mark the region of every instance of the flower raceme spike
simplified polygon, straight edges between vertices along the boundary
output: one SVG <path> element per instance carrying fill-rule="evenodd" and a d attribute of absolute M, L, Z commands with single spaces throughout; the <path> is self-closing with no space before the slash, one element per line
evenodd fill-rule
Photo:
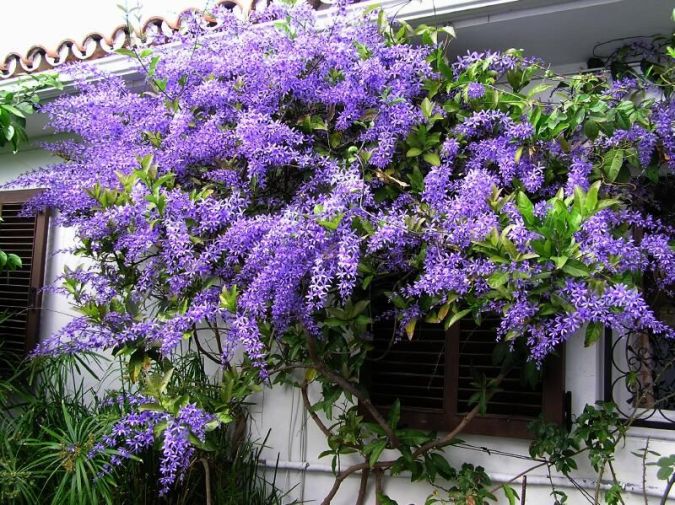
<path fill-rule="evenodd" d="M 162 452 L 160 468 L 160 492 L 165 495 L 177 481 L 181 480 L 185 471 L 189 466 L 195 449 L 190 440 L 191 435 L 203 443 L 210 424 L 215 418 L 192 404 L 187 404 L 179 410 L 175 417 L 167 413 L 154 410 L 144 410 L 127 414 L 116 422 L 108 435 L 92 449 L 92 455 L 99 453 L 106 449 L 112 449 L 117 452 L 111 459 L 107 471 L 149 448 L 155 441 L 158 432 L 162 434 Z"/>

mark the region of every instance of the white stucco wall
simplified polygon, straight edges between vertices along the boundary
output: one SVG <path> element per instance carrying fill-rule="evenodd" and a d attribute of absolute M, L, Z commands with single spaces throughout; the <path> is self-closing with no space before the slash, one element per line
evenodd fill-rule
<path fill-rule="evenodd" d="M 306 420 L 302 411 L 302 402 L 298 391 L 276 388 L 264 392 L 253 417 L 252 432 L 262 440 L 269 432 L 268 447 L 263 454 L 269 467 L 275 467 L 278 456 L 280 463 L 277 482 L 290 491 L 291 497 L 319 503 L 333 484 L 329 457 L 318 461 L 317 456 L 327 448 L 324 438 L 311 419 Z M 602 399 L 603 370 L 601 345 L 584 349 L 583 338 L 580 334 L 566 344 L 566 389 L 572 392 L 572 413 L 577 416 L 586 405 Z M 649 448 L 664 455 L 675 453 L 675 432 L 659 429 L 631 428 L 625 445 L 618 450 L 616 457 L 616 468 L 619 480 L 630 490 L 624 498 L 627 504 L 644 504 L 642 489 L 642 467 L 640 459 L 632 454 L 645 446 L 646 438 L 650 438 Z M 448 448 L 445 452 L 450 463 L 457 467 L 466 462 L 483 466 L 495 481 L 495 486 L 512 478 L 533 465 L 533 462 L 513 457 L 490 455 L 479 450 Z M 411 483 L 408 476 L 385 479 L 385 492 L 401 505 L 422 505 L 431 488 L 423 483 Z M 529 443 L 525 440 L 482 436 L 460 435 L 461 439 L 475 446 L 527 456 Z M 528 473 L 527 504 L 552 504 L 546 468 Z M 359 486 L 359 478 L 357 474 L 344 483 L 338 495 L 333 501 L 333 505 L 353 505 Z M 580 457 L 578 470 L 573 475 L 576 481 L 592 493 L 595 485 L 594 473 L 587 461 Z M 647 469 L 647 487 L 650 504 L 660 503 L 658 496 L 665 487 L 665 483 L 656 479 L 656 468 L 650 465 Z M 555 486 L 569 494 L 569 504 L 586 503 L 585 499 L 561 476 L 552 472 Z M 342 468 L 346 468 L 354 461 L 344 457 Z M 366 503 L 374 503 L 374 485 Z M 500 503 L 508 503 L 501 491 L 497 493 Z M 520 493 L 521 479 L 517 479 L 513 485 Z M 391 450 L 389 457 L 396 458 L 397 454 Z M 308 463 L 307 471 L 298 470 Z"/>

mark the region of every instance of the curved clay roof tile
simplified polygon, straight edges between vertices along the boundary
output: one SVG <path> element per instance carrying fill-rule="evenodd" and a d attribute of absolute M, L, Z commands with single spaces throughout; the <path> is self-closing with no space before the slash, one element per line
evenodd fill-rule
<path fill-rule="evenodd" d="M 83 61 L 88 61 L 104 57 L 129 43 L 129 31 L 127 25 L 121 25 L 114 29 L 109 37 L 97 32 L 90 33 L 83 38 L 81 44 L 72 39 L 64 39 L 53 50 L 49 50 L 42 46 L 38 45 L 31 47 L 23 56 L 15 52 L 7 54 L 4 58 L 0 58 L 0 80 L 50 69 L 55 68 L 68 62 Z M 174 20 L 168 20 L 160 16 L 154 16 L 145 21 L 141 28 L 142 35 L 148 35 L 151 41 L 160 35 L 169 36 L 179 30 L 186 19 L 201 15 L 205 22 L 207 27 L 213 29 L 219 25 L 216 18 L 198 9 L 190 8 L 183 10 Z M 216 3 L 217 7 L 225 7 L 231 9 L 240 9 L 243 15 L 247 15 L 253 8 L 254 0 L 222 0 Z"/>

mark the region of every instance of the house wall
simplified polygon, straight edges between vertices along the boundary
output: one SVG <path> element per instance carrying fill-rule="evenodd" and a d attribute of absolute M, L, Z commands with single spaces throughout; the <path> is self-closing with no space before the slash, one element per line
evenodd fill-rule
<path fill-rule="evenodd" d="M 303 413 L 302 401 L 298 391 L 281 388 L 264 391 L 254 409 L 252 431 L 260 440 L 269 437 L 267 441 L 269 448 L 262 452 L 269 468 L 274 468 L 279 458 L 277 481 L 297 499 L 320 502 L 332 485 L 333 479 L 330 469 L 330 459 L 318 460 L 317 455 L 327 448 L 323 435 Z M 534 463 L 518 456 L 528 456 L 529 441 L 499 437 L 460 435 L 461 439 L 474 446 L 475 450 L 450 448 L 444 452 L 452 465 L 458 467 L 465 462 L 483 466 L 496 483 L 507 482 Z M 566 390 L 572 391 L 572 415 L 577 416 L 586 405 L 602 399 L 603 369 L 602 346 L 584 348 L 583 337 L 578 335 L 566 344 Z M 626 485 L 627 492 L 625 498 L 626 504 L 644 504 L 641 460 L 633 454 L 643 448 L 649 438 L 649 448 L 665 456 L 675 452 L 675 432 L 662 429 L 630 428 L 625 444 L 617 451 L 615 468 L 619 480 Z M 411 483 L 408 475 L 385 479 L 385 491 L 401 505 L 422 505 L 431 488 L 425 484 Z M 554 503 L 550 496 L 551 488 L 546 468 L 542 468 L 528 474 L 527 504 Z M 645 474 L 649 503 L 657 503 L 666 483 L 655 478 L 655 466 L 647 466 Z M 572 474 L 577 483 L 592 493 L 595 487 L 594 472 L 586 461 L 579 457 L 579 469 Z M 344 483 L 333 505 L 353 505 L 359 486 L 359 480 L 357 475 Z M 585 499 L 565 478 L 553 471 L 552 480 L 556 487 L 570 494 L 569 504 L 586 503 Z M 484 447 L 511 455 L 490 455 L 479 449 Z M 354 461 L 344 457 L 341 468 L 346 468 Z M 508 503 L 501 491 L 497 493 L 500 503 Z M 517 479 L 513 485 L 520 493 L 521 479 Z M 396 459 L 396 452 L 391 451 L 389 456 Z M 366 503 L 374 503 L 372 496 Z"/>
<path fill-rule="evenodd" d="M 564 71 L 580 69 L 594 44 L 614 37 L 661 32 L 668 29 L 667 13 L 658 14 L 657 9 L 667 3 L 655 0 L 565 2 L 583 5 L 575 11 L 535 12 L 527 17 L 492 16 L 468 18 L 464 15 L 457 23 L 459 39 L 454 49 L 460 53 L 468 49 L 522 47 L 555 63 Z M 289 497 L 319 503 L 333 483 L 329 459 L 317 459 L 326 446 L 323 436 L 304 412 L 298 391 L 276 386 L 259 394 L 252 408 L 251 430 L 253 437 L 262 440 L 269 434 L 264 455 L 270 479 L 277 467 L 276 484 L 289 491 Z M 507 481 L 532 464 L 516 455 L 528 455 L 528 441 L 467 435 L 462 438 L 478 449 L 474 450 L 452 448 L 445 451 L 452 465 L 468 462 L 483 466 L 497 482 Z M 578 415 L 585 406 L 603 398 L 603 351 L 600 345 L 584 349 L 582 336 L 577 336 L 566 345 L 566 389 L 572 392 L 572 414 Z M 665 455 L 675 453 L 675 430 L 631 428 L 625 445 L 618 449 L 616 467 L 619 480 L 627 484 L 626 504 L 643 504 L 641 460 L 632 453 L 644 447 L 648 439 L 650 449 Z M 21 173 L 50 162 L 50 156 L 37 147 L 40 139 L 36 139 L 34 146 L 18 154 L 0 153 L 0 184 Z M 49 258 L 46 275 L 47 282 L 53 281 L 67 264 L 74 267 L 78 260 L 60 251 L 72 243 L 72 231 L 58 227 L 52 220 L 49 235 Z M 425 484 L 413 483 L 405 476 L 385 479 L 385 492 L 401 505 L 422 505 L 430 489 Z M 47 294 L 44 299 L 44 309 L 41 320 L 41 335 L 48 335 L 65 323 L 74 314 L 63 296 Z M 528 474 L 527 504 L 553 504 L 547 472 L 542 468 Z M 353 505 L 359 484 L 358 475 L 345 481 L 333 505 Z M 646 470 L 646 488 L 650 503 L 656 503 L 666 483 L 656 480 L 656 468 L 650 465 Z M 579 485 L 592 492 L 596 484 L 589 465 L 582 462 L 574 477 Z M 570 494 L 569 504 L 587 503 L 585 498 L 564 479 L 553 473 L 552 482 Z M 512 455 L 488 455 L 481 447 L 499 450 Z M 33 130 L 41 122 L 39 117 L 31 120 Z M 102 390 L 107 386 L 89 381 L 93 387 Z M 374 503 L 372 484 L 367 503 Z M 501 503 L 507 503 L 502 492 L 497 492 Z M 342 468 L 349 466 L 349 458 L 344 458 Z M 603 19 L 598 18 L 600 12 L 608 13 Z M 521 482 L 519 478 L 514 485 L 518 490 Z M 600 28 L 592 30 L 595 22 Z"/>

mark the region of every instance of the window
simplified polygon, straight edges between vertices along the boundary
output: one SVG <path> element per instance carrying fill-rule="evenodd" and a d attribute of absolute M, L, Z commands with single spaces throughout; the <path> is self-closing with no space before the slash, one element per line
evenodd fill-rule
<path fill-rule="evenodd" d="M 44 276 L 45 257 L 48 217 L 44 212 L 35 216 L 23 217 L 20 212 L 24 203 L 36 194 L 36 190 L 0 191 L 0 251 L 17 254 L 22 259 L 22 268 L 12 271 L 0 271 L 0 313 L 6 314 L 0 324 L 0 343 L 3 356 L 23 357 L 34 347 L 38 337 L 41 300 L 41 289 Z M 3 361 L 0 366 L 0 372 L 5 372 L 1 368 L 8 365 Z"/>
<path fill-rule="evenodd" d="M 626 418 L 637 414 L 633 425 L 656 428 L 675 429 L 675 341 L 645 332 L 624 332 L 605 329 L 605 400 L 615 402 L 619 410 Z M 648 301 L 658 318 L 671 326 L 675 326 L 675 301 L 656 289 L 655 284 L 646 279 L 644 286 Z"/>
<path fill-rule="evenodd" d="M 498 319 L 486 319 L 478 326 L 467 317 L 446 331 L 440 324 L 419 323 L 413 340 L 392 342 L 393 322 L 375 324 L 373 348 L 364 371 L 364 380 L 369 390 L 373 404 L 385 412 L 397 397 L 401 403 L 401 422 L 411 428 L 442 431 L 449 431 L 473 408 L 468 399 L 477 390 L 473 385 L 475 371 L 490 378 L 498 375 L 500 367 L 493 364 L 493 351 L 496 346 L 496 331 Z M 548 421 L 560 423 L 564 421 L 564 391 L 562 358 L 555 356 L 544 364 L 541 382 L 533 388 L 522 382 L 523 367 L 513 367 L 489 403 L 486 415 L 474 418 L 465 431 L 469 433 L 529 438 L 528 424 L 542 413 Z"/>

